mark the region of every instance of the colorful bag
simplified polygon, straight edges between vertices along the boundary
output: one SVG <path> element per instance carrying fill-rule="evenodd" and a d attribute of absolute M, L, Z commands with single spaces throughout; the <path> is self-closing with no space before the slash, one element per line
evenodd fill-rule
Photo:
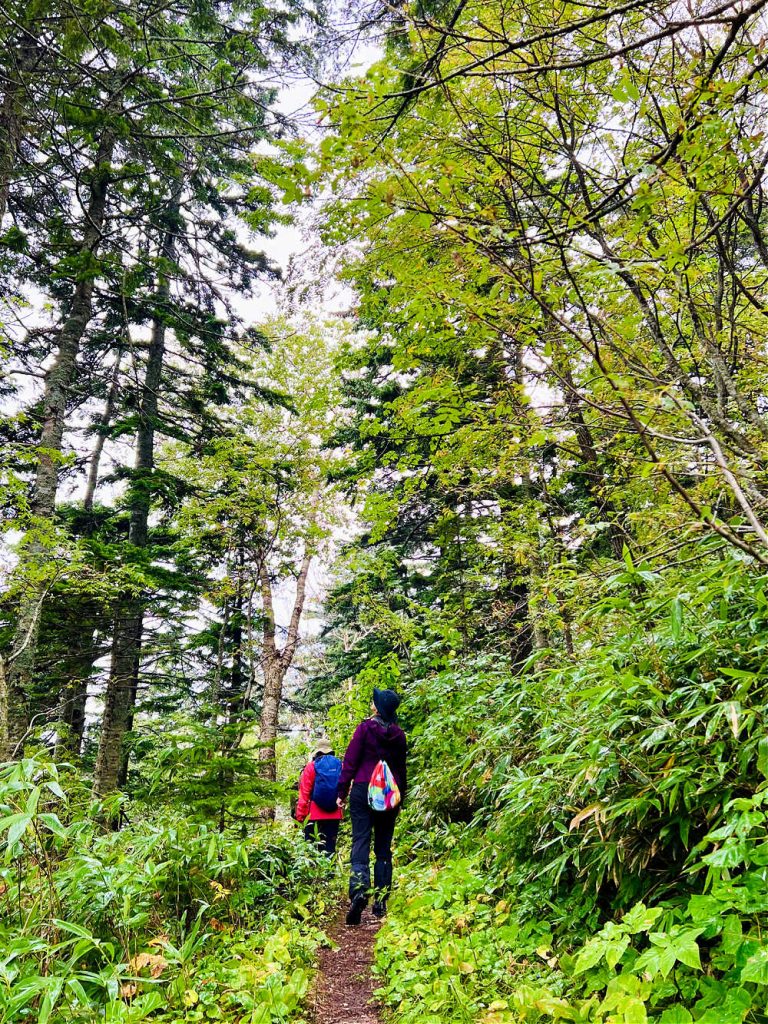
<path fill-rule="evenodd" d="M 370 780 L 368 790 L 368 804 L 375 811 L 387 811 L 395 809 L 400 803 L 401 799 L 399 788 L 386 761 L 380 760 L 375 767 Z"/>

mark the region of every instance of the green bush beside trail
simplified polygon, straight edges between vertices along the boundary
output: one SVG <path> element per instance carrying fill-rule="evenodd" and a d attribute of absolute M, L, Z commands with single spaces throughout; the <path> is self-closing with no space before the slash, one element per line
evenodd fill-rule
<path fill-rule="evenodd" d="M 273 1024 L 304 1019 L 301 1009 L 310 983 L 322 916 L 331 902 L 328 869 L 295 831 L 258 824 L 250 835 L 239 836 L 188 820 L 171 809 L 128 808 L 136 818 L 118 832 L 104 829 L 97 805 L 90 806 L 76 776 L 43 760 L 27 759 L 0 771 L 0 829 L 4 850 L 0 879 L 0 1020 L 5 1024 L 27 1021 L 54 1024 L 67 1022 L 220 1021 Z"/>
<path fill-rule="evenodd" d="M 423 671 L 410 692 L 417 773 L 400 860 L 408 860 L 393 916 L 378 942 L 382 994 L 398 1021 L 569 1021 L 727 1024 L 762 1020 L 768 998 L 768 756 L 765 646 L 768 642 L 767 580 L 736 559 L 716 561 L 685 578 L 628 568 L 608 582 L 603 600 L 582 624 L 587 640 L 574 658 L 541 656 L 516 673 L 486 658 Z"/>

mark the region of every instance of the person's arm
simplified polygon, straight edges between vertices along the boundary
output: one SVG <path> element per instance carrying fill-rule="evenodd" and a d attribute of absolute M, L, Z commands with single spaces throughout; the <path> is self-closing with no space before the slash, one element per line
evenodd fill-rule
<path fill-rule="evenodd" d="M 342 767 L 337 790 L 337 799 L 343 803 L 347 798 L 351 784 L 363 758 L 365 743 L 365 723 L 359 723 L 344 755 Z"/>
<path fill-rule="evenodd" d="M 299 788 L 299 798 L 296 811 L 296 820 L 303 823 L 309 815 L 310 809 L 311 797 L 315 780 L 315 763 L 311 761 L 306 765 L 301 774 Z"/>

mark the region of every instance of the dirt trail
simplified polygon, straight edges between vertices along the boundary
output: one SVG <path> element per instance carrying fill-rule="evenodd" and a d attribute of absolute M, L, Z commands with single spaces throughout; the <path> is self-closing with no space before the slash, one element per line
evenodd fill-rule
<path fill-rule="evenodd" d="M 314 1024 L 380 1024 L 381 1019 L 377 1007 L 372 1004 L 375 982 L 371 975 L 370 968 L 373 958 L 373 945 L 380 923 L 367 909 L 364 913 L 361 925 L 357 927 L 347 927 L 344 922 L 345 907 L 327 933 L 337 948 L 323 948 L 320 953 L 313 1019 Z"/>

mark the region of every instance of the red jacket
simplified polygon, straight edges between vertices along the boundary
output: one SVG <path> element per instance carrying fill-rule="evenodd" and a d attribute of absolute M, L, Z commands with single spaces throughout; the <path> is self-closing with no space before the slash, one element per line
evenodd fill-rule
<path fill-rule="evenodd" d="M 325 811 L 311 800 L 315 779 L 315 764 L 312 759 L 302 771 L 299 787 L 299 798 L 295 816 L 297 821 L 304 822 L 308 817 L 310 821 L 329 820 L 339 820 L 342 816 L 342 810 L 338 808 L 331 812 Z"/>

